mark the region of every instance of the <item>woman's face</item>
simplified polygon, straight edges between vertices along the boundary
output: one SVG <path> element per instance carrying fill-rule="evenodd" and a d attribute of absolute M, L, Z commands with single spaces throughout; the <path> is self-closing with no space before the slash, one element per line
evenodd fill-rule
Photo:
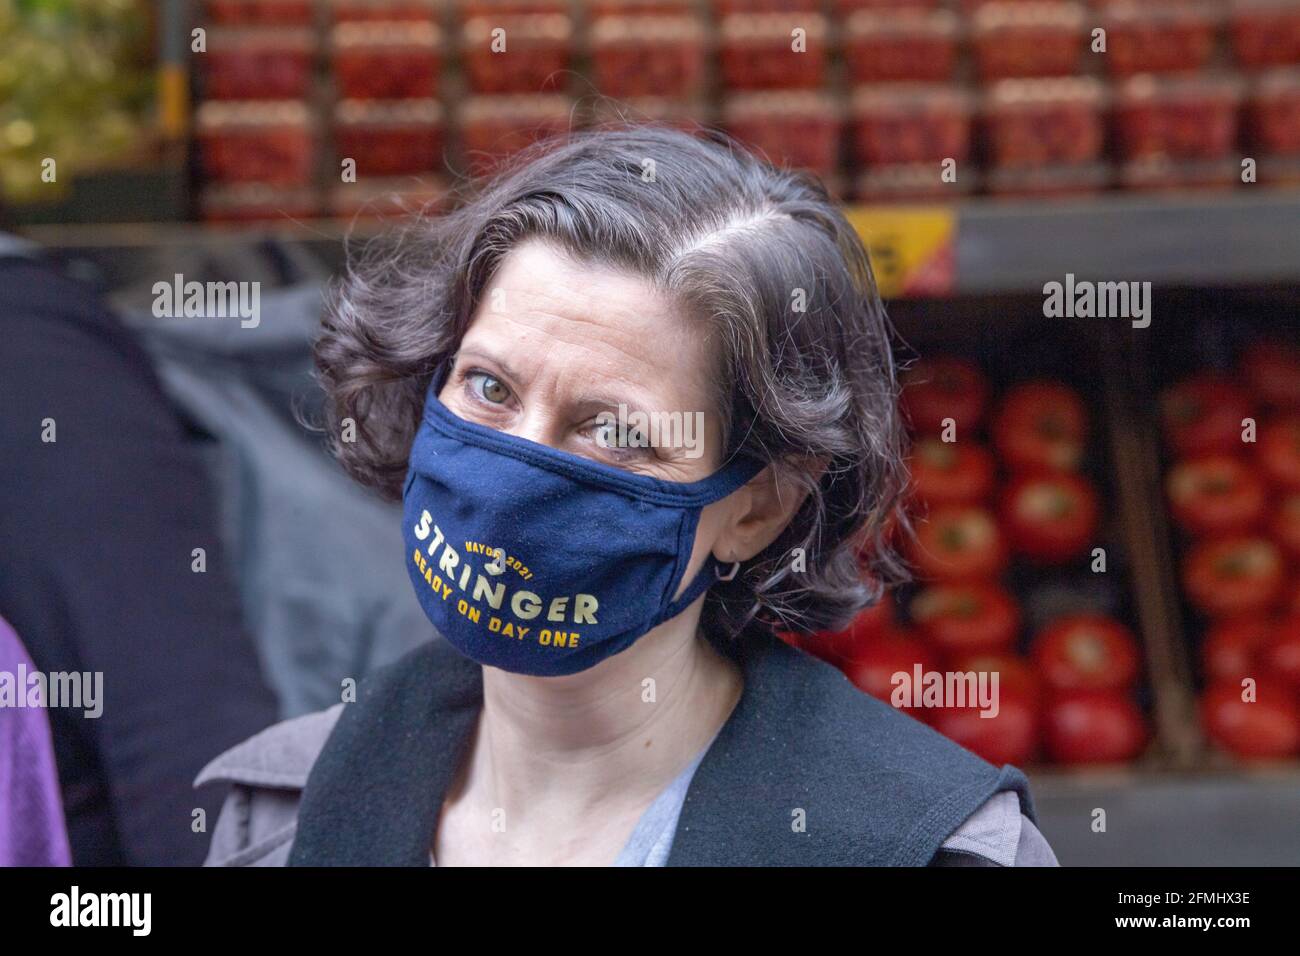
<path fill-rule="evenodd" d="M 518 246 L 503 259 L 464 337 L 439 399 L 458 416 L 532 441 L 637 473 L 677 482 L 703 479 L 720 466 L 722 453 L 715 356 L 702 331 L 643 279 L 600 266 L 577 263 L 549 243 L 534 240 Z M 632 429 L 621 442 L 618 421 L 628 422 Z M 654 415 L 659 423 L 647 431 L 638 429 Z"/>

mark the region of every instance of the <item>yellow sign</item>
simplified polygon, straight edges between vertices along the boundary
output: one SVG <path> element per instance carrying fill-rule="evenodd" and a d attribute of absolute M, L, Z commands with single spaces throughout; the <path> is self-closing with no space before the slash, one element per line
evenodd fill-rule
<path fill-rule="evenodd" d="M 846 216 L 859 234 L 867 249 L 880 294 L 885 299 L 913 296 L 949 295 L 953 290 L 955 274 L 956 212 L 949 206 L 859 206 L 846 208 Z"/>

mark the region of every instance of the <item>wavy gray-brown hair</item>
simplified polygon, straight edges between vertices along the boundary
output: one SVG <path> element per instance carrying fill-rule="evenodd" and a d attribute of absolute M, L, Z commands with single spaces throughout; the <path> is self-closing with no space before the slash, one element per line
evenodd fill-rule
<path fill-rule="evenodd" d="M 892 336 L 863 245 L 821 184 L 808 175 L 775 168 L 717 133 L 627 124 L 569 134 L 536 144 L 485 181 L 469 185 L 447 213 L 417 217 L 384 241 L 370 242 L 331 289 L 323 331 L 314 349 L 332 452 L 353 477 L 392 501 L 399 498 L 426 391 L 436 370 L 454 355 L 491 277 L 507 253 L 527 238 L 547 238 L 580 260 L 613 265 L 642 276 L 719 334 L 727 449 L 759 457 L 784 471 L 808 496 L 787 528 L 731 581 L 714 584 L 705 602 L 704 627 L 734 636 L 752 623 L 802 634 L 841 627 L 905 571 L 888 541 L 905 475 Z M 355 441 L 339 441 L 342 421 L 355 421 Z M 807 570 L 796 570 L 795 549 L 803 549 Z"/>

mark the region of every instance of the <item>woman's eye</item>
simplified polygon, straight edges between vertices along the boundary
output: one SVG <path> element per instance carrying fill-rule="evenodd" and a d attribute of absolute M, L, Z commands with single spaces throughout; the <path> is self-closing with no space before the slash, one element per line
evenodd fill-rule
<path fill-rule="evenodd" d="M 602 451 L 605 456 L 618 463 L 625 463 L 642 460 L 653 454 L 648 437 L 636 429 L 628 428 L 621 430 L 617 423 L 608 421 L 598 421 L 590 430 L 591 439 Z"/>
<path fill-rule="evenodd" d="M 471 373 L 470 378 L 472 388 L 479 397 L 492 404 L 504 404 L 510 396 L 510 390 L 498 379 L 485 373 Z"/>
<path fill-rule="evenodd" d="M 648 449 L 652 446 L 649 438 L 645 433 L 633 427 L 621 427 L 614 421 L 599 421 L 592 429 L 593 440 L 602 447 L 606 448 L 629 449 Z"/>

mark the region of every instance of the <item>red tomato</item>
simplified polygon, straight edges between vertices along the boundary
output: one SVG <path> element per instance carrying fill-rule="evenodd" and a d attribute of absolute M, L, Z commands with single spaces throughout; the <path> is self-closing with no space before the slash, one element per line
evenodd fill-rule
<path fill-rule="evenodd" d="M 1217 617 L 1264 612 L 1279 596 L 1283 583 L 1284 568 L 1281 554 L 1277 547 L 1265 539 L 1253 537 L 1231 537 L 1209 541 L 1199 545 L 1188 554 L 1184 566 L 1184 586 L 1193 605 L 1208 616 Z"/>
<path fill-rule="evenodd" d="M 937 654 L 923 642 L 900 630 L 890 630 L 859 646 L 856 659 L 845 664 L 844 673 L 858 688 L 876 698 L 889 703 L 895 686 L 893 680 L 895 674 L 904 673 L 911 677 L 917 664 L 921 667 L 923 673 L 937 670 L 939 663 Z M 903 708 L 916 714 L 917 708 Z"/>
<path fill-rule="evenodd" d="M 932 515 L 917 521 L 915 538 L 912 543 L 911 556 L 920 577 L 925 580 L 956 581 L 985 580 L 995 578 L 1006 565 L 1007 555 L 1001 532 L 989 511 L 975 506 L 958 506 L 936 510 Z"/>
<path fill-rule="evenodd" d="M 1006 651 L 1014 644 L 1020 625 L 1020 611 L 1013 598 L 1004 590 L 993 584 L 970 583 L 937 585 L 925 589 L 916 596 L 910 608 L 912 618 L 920 631 L 938 650 L 947 655 L 956 655 L 965 653 Z"/>
<path fill-rule="evenodd" d="M 1030 763 L 1036 757 L 1039 743 L 1039 722 L 1037 709 L 1030 699 L 1000 689 L 996 715 L 989 717 L 982 716 L 979 707 L 945 707 L 931 712 L 931 725 L 940 733 L 994 765 Z"/>
<path fill-rule="evenodd" d="M 1243 419 L 1251 416 L 1251 403 L 1242 390 L 1222 376 L 1211 374 L 1202 374 L 1189 379 L 1166 391 L 1161 400 L 1161 411 L 1166 438 L 1176 453 L 1183 457 L 1194 457 L 1203 455 L 1240 453 L 1242 449 L 1241 432 Z"/>
<path fill-rule="evenodd" d="M 1085 404 L 1074 390 L 1062 384 L 1048 381 L 1032 381 L 1012 388 L 1003 399 L 992 426 L 994 446 L 1010 471 L 1076 471 L 1083 458 L 1088 427 L 1088 416 Z"/>
<path fill-rule="evenodd" d="M 909 461 L 915 498 L 934 508 L 956 505 L 979 504 L 991 495 L 995 478 L 995 468 L 992 456 L 984 447 L 969 441 L 948 443 L 932 437 L 919 439 Z"/>
<path fill-rule="evenodd" d="M 1053 760 L 1066 764 L 1111 763 L 1133 760 L 1142 752 L 1148 737 L 1146 724 L 1140 711 L 1128 695 L 1112 692 L 1076 691 L 1059 695 L 1047 708 L 1043 716 L 1045 748 Z"/>
<path fill-rule="evenodd" d="M 1279 623 L 1271 638 L 1262 649 L 1261 659 L 1269 674 L 1281 681 L 1293 691 L 1300 691 L 1300 616 L 1290 616 Z"/>
<path fill-rule="evenodd" d="M 1284 496 L 1279 502 L 1269 522 L 1269 528 L 1272 539 L 1294 560 L 1300 560 L 1300 492 Z"/>
<path fill-rule="evenodd" d="M 1042 698 L 1041 682 L 1038 673 L 1026 659 L 1011 653 L 978 652 L 969 654 L 959 654 L 950 659 L 949 666 L 953 671 L 997 674 L 999 692 L 1009 693 L 1037 704 Z"/>
<path fill-rule="evenodd" d="M 1257 343 L 1246 350 L 1241 363 L 1242 371 L 1253 391 L 1265 405 L 1281 408 L 1300 408 L 1300 350 L 1275 341 Z"/>
<path fill-rule="evenodd" d="M 1272 637 L 1276 628 L 1275 622 L 1263 615 L 1255 614 L 1225 619 L 1215 623 L 1206 634 L 1201 647 L 1202 667 L 1209 682 L 1227 680 L 1237 682 L 1246 677 L 1258 678 L 1261 672 L 1260 653 Z"/>
<path fill-rule="evenodd" d="M 958 438 L 963 438 L 975 432 L 981 425 L 987 408 L 989 388 L 986 378 L 977 366 L 965 360 L 947 355 L 918 361 L 903 374 L 901 401 L 905 414 L 913 429 L 921 434 L 936 434 L 943 429 L 944 420 L 951 418 L 956 424 Z"/>
<path fill-rule="evenodd" d="M 1193 534 L 1216 535 L 1243 533 L 1253 529 L 1263 517 L 1266 505 L 1266 490 L 1262 481 L 1240 460 L 1219 454 L 1183 462 L 1174 467 L 1167 476 L 1166 487 L 1173 515 L 1180 525 Z"/>
<path fill-rule="evenodd" d="M 1093 543 L 1097 528 L 1099 507 L 1096 493 L 1088 482 L 1074 474 L 1024 476 L 1013 482 L 1004 494 L 1001 511 L 1007 535 L 1014 550 L 1035 562 L 1061 564 L 1078 557 Z"/>
<path fill-rule="evenodd" d="M 1300 716 L 1291 692 L 1273 684 L 1260 683 L 1257 688 L 1257 699 L 1248 702 L 1242 699 L 1243 689 L 1237 682 L 1219 682 L 1205 692 L 1201 703 L 1203 720 L 1209 738 L 1237 756 L 1245 758 L 1274 758 L 1294 755 L 1300 748 Z"/>
<path fill-rule="evenodd" d="M 1137 680 L 1140 667 L 1140 651 L 1137 641 L 1128 628 L 1111 618 L 1098 614 L 1079 614 L 1058 618 L 1047 627 L 1035 638 L 1032 654 L 1044 681 L 1051 688 L 1062 691 L 1084 690 L 1105 691 L 1122 691 L 1130 689 Z"/>
<path fill-rule="evenodd" d="M 1284 492 L 1300 492 L 1300 415 L 1288 415 L 1263 424 L 1260 428 L 1257 438 L 1257 454 L 1262 473 L 1266 480 Z"/>

